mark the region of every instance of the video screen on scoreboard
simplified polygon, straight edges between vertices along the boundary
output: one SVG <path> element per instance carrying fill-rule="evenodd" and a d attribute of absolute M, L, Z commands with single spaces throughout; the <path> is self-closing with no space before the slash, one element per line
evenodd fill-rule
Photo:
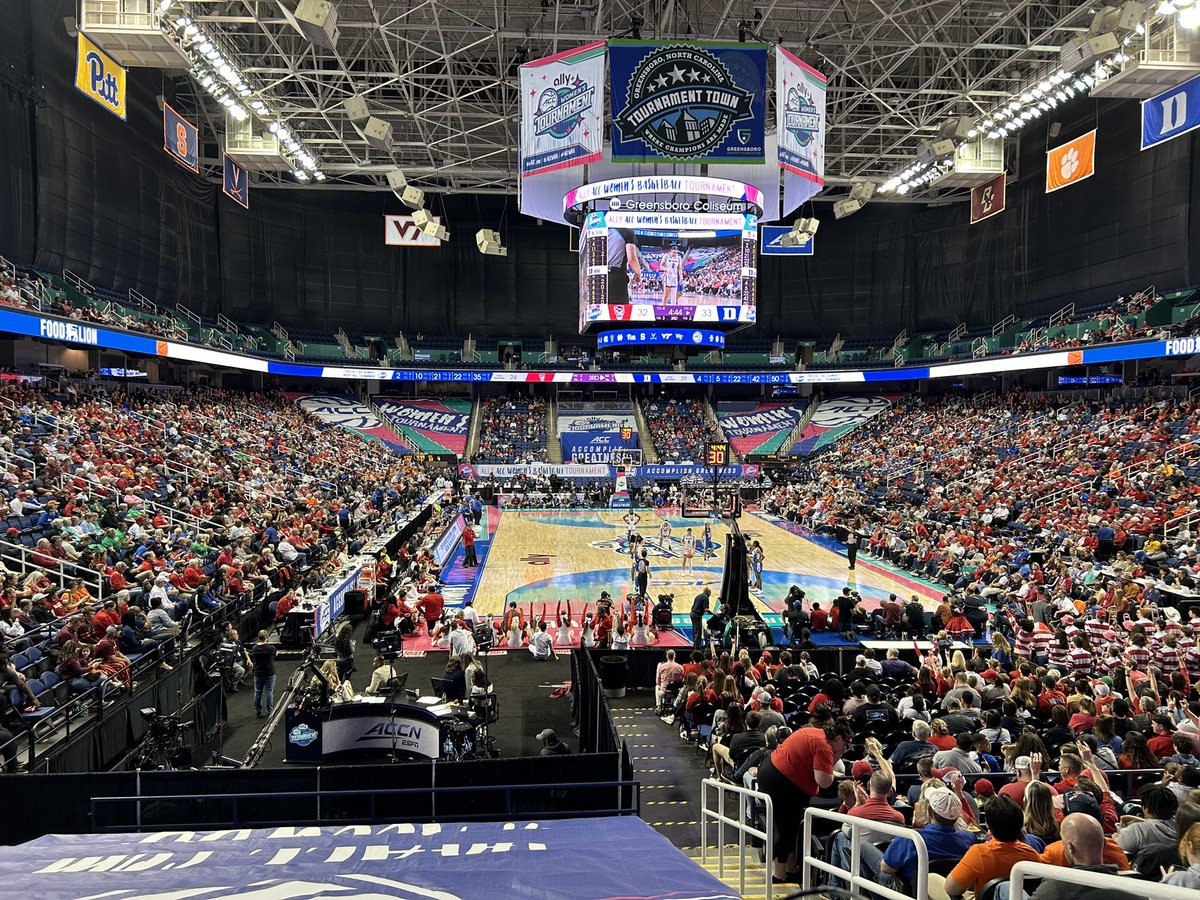
<path fill-rule="evenodd" d="M 580 276 L 581 332 L 596 322 L 701 322 L 742 326 L 756 321 L 758 231 L 756 216 L 745 214 L 715 215 L 687 215 L 619 213 L 611 211 L 589 213 L 580 236 Z"/>

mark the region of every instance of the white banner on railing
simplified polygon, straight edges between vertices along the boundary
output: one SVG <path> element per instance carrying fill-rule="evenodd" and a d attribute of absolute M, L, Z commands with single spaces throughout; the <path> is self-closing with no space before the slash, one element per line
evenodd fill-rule
<path fill-rule="evenodd" d="M 604 95 L 605 43 L 600 41 L 522 65 L 520 69 L 521 104 L 519 125 L 521 173 L 524 177 L 594 162 L 601 159 L 604 134 Z"/>

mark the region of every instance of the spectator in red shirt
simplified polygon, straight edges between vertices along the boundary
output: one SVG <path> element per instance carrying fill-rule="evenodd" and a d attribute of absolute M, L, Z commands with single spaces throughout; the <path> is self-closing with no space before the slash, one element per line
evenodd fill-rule
<path fill-rule="evenodd" d="M 427 626 L 428 634 L 432 635 L 434 627 L 441 619 L 444 607 L 444 596 L 432 589 L 423 596 L 416 606 L 422 611 Z"/>
<path fill-rule="evenodd" d="M 814 602 L 810 613 L 811 627 L 814 632 L 823 631 L 827 630 L 828 614 L 825 610 L 821 609 L 819 603 Z"/>

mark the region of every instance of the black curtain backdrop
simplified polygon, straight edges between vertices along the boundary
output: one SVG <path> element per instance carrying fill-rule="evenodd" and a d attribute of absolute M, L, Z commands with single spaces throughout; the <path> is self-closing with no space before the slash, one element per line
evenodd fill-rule
<path fill-rule="evenodd" d="M 453 236 L 438 250 L 384 247 L 382 214 L 407 212 L 389 193 L 252 189 L 249 212 L 163 154 L 159 94 L 172 101 L 172 85 L 157 70 L 130 70 L 129 120 L 122 123 L 73 87 L 74 44 L 61 19 L 76 13 L 72 0 L 8 0 L 0 36 L 0 66 L 45 88 L 41 107 L 12 90 L 0 92 L 0 255 L 53 270 L 70 269 L 102 287 L 134 288 L 163 303 L 181 302 L 208 316 L 220 311 L 236 320 L 366 332 L 495 337 L 569 337 L 577 332 L 577 266 L 566 228 L 520 217 L 514 198 L 451 195 L 430 200 Z M 1009 150 L 1008 211 L 971 227 L 965 202 L 938 206 L 873 202 L 854 217 L 835 222 L 828 203 L 814 205 L 821 223 L 814 259 L 763 258 L 760 263 L 760 324 L 746 335 L 832 338 L 948 328 L 958 323 L 991 324 L 1009 313 L 1050 312 L 1069 302 L 1101 302 L 1154 283 L 1162 291 L 1200 281 L 1200 132 L 1143 152 L 1138 150 L 1139 114 L 1137 102 L 1079 100 L 1031 126 Z M 1098 126 L 1097 175 L 1049 196 L 1043 192 L 1047 129 L 1052 120 L 1062 123 L 1055 145 Z M 479 227 L 500 228 L 510 251 L 507 258 L 483 257 L 473 245 Z M 217 137 L 200 121 L 206 153 L 216 155 Z"/>

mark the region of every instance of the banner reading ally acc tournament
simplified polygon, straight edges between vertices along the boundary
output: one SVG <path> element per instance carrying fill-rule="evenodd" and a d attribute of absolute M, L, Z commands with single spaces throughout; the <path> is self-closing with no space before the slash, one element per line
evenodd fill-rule
<path fill-rule="evenodd" d="M 520 143 L 521 173 L 523 177 L 598 161 L 602 157 L 603 136 L 605 43 L 600 41 L 520 66 Z"/>
<path fill-rule="evenodd" d="M 635 162 L 665 159 L 683 163 L 712 161 L 762 163 L 765 155 L 766 44 L 751 43 L 689 42 L 662 43 L 618 40 L 609 42 L 612 95 L 612 158 L 614 162 Z"/>
<path fill-rule="evenodd" d="M 824 170 L 826 77 L 783 48 L 776 47 L 776 80 L 777 84 L 776 115 L 778 158 L 779 166 L 820 186 L 824 186 Z"/>

